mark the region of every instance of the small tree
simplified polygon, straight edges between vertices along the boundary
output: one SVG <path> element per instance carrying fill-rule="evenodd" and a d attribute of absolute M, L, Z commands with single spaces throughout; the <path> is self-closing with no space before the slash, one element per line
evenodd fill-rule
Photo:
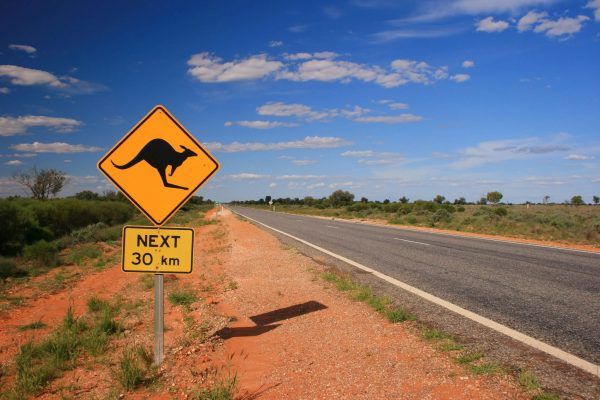
<path fill-rule="evenodd" d="M 360 202 L 363 203 L 367 203 L 369 202 L 368 198 L 364 197 L 361 197 L 361 198 Z"/>
<path fill-rule="evenodd" d="M 486 199 L 491 203 L 496 204 L 500 202 L 503 197 L 503 194 L 498 191 L 487 192 Z"/>
<path fill-rule="evenodd" d="M 457 205 L 465 205 L 467 202 L 465 197 L 461 197 L 459 198 L 454 200 L 454 204 Z"/>
<path fill-rule="evenodd" d="M 543 198 L 543 204 L 548 204 L 550 199 L 550 196 L 549 195 L 545 195 Z"/>
<path fill-rule="evenodd" d="M 585 204 L 581 195 L 576 195 L 571 198 L 571 204 L 574 205 L 581 205 Z"/>
<path fill-rule="evenodd" d="M 594 204 L 598 205 L 600 202 L 600 196 L 598 196 L 594 195 L 593 198 L 593 200 Z"/>
<path fill-rule="evenodd" d="M 406 197 L 404 196 L 400 198 L 399 201 L 400 203 L 404 204 L 408 203 L 409 199 Z"/>
<path fill-rule="evenodd" d="M 436 203 L 441 204 L 445 201 L 445 197 L 441 195 L 436 195 L 434 199 L 432 200 Z"/>
<path fill-rule="evenodd" d="M 17 172 L 13 177 L 14 181 L 28 189 L 34 199 L 41 200 L 46 200 L 51 196 L 55 196 L 63 189 L 64 185 L 68 182 L 68 178 L 64 172 L 54 169 L 43 169 L 39 170 L 33 166 L 30 170 Z"/>
<path fill-rule="evenodd" d="M 80 192 L 79 192 L 74 195 L 75 198 L 81 200 L 97 200 L 101 197 L 96 193 L 89 190 L 85 190 Z"/>
<path fill-rule="evenodd" d="M 267 195 L 264 200 L 265 203 L 269 203 L 272 199 L 273 198 L 269 195 Z"/>
<path fill-rule="evenodd" d="M 329 200 L 332 206 L 334 207 L 347 205 L 353 202 L 354 198 L 354 194 L 351 193 L 347 191 L 340 190 L 336 190 L 329 196 Z"/>
<path fill-rule="evenodd" d="M 485 197 L 481 197 L 477 202 L 478 205 L 486 205 L 487 203 L 487 199 Z"/>

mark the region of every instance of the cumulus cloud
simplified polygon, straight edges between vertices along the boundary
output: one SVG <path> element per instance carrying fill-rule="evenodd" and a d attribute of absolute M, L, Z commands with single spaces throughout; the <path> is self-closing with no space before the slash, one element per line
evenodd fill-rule
<path fill-rule="evenodd" d="M 295 127 L 300 126 L 296 123 L 290 123 L 274 121 L 269 121 L 257 120 L 249 121 L 243 120 L 241 121 L 228 121 L 223 124 L 226 126 L 234 126 L 234 125 L 256 129 L 271 129 L 281 127 Z"/>
<path fill-rule="evenodd" d="M 594 159 L 594 157 L 577 154 L 571 154 L 565 157 L 566 160 L 581 161 Z"/>
<path fill-rule="evenodd" d="M 493 32 L 501 32 L 509 27 L 509 23 L 505 21 L 501 20 L 496 21 L 490 16 L 478 21 L 476 24 L 477 31 L 486 32 L 490 33 Z"/>
<path fill-rule="evenodd" d="M 268 143 L 260 142 L 247 142 L 249 143 L 233 142 L 228 144 L 224 144 L 217 142 L 211 142 L 206 144 L 207 148 L 212 151 L 225 152 L 231 153 L 234 152 L 261 151 L 266 151 L 292 149 L 311 149 L 334 148 L 340 147 L 352 144 L 353 143 L 339 137 L 306 136 L 304 139 L 292 141 Z"/>
<path fill-rule="evenodd" d="M 27 132 L 29 128 L 38 127 L 45 127 L 57 132 L 63 133 L 72 132 L 78 127 L 82 125 L 82 122 L 74 119 L 53 117 L 27 115 L 29 116 L 9 117 L 0 117 L 0 136 L 11 136 L 28 133 Z"/>
<path fill-rule="evenodd" d="M 0 65 L 0 78 L 7 78 L 11 84 L 21 86 L 32 86 L 36 85 L 45 86 L 55 89 L 59 89 L 66 92 L 74 94 L 90 94 L 107 89 L 104 86 L 67 76 L 59 77 L 49 72 L 41 70 L 27 68 L 14 65 Z"/>
<path fill-rule="evenodd" d="M 392 88 L 411 83 L 427 85 L 449 77 L 447 66 L 436 67 L 420 61 L 401 59 L 393 60 L 389 65 L 384 67 L 376 65 L 362 64 L 338 59 L 338 54 L 328 51 L 324 52 L 284 54 L 283 61 L 268 58 L 265 54 L 253 55 L 243 59 L 226 62 L 212 54 L 204 52 L 192 56 L 188 61 L 189 68 L 188 73 L 199 81 L 207 83 L 225 82 L 262 79 L 270 78 L 279 80 L 335 82 L 347 83 L 354 81 L 371 82 L 387 88 Z"/>
<path fill-rule="evenodd" d="M 268 46 L 272 48 L 279 47 L 283 45 L 283 42 L 281 41 L 274 41 L 274 40 L 269 42 Z"/>
<path fill-rule="evenodd" d="M 574 18 L 570 17 L 562 17 L 556 20 L 542 19 L 539 24 L 536 25 L 533 31 L 537 33 L 543 33 L 550 37 L 562 36 L 567 35 L 571 35 L 580 31 L 585 21 L 589 20 L 588 16 L 580 15 Z"/>
<path fill-rule="evenodd" d="M 456 82 L 460 83 L 468 81 L 470 79 L 470 75 L 468 74 L 456 74 L 449 78 L 453 80 Z"/>
<path fill-rule="evenodd" d="M 530 30 L 534 24 L 548 16 L 547 12 L 528 11 L 528 13 L 519 19 L 517 24 L 517 28 L 519 32 Z"/>
<path fill-rule="evenodd" d="M 600 0 L 591 0 L 586 4 L 586 8 L 590 8 L 594 10 L 594 16 L 596 21 L 600 22 Z"/>
<path fill-rule="evenodd" d="M 475 65 L 474 61 L 470 60 L 466 60 L 462 62 L 462 67 L 465 68 L 473 68 Z"/>
<path fill-rule="evenodd" d="M 424 118 L 418 115 L 410 114 L 405 113 L 400 115 L 392 116 L 373 116 L 359 117 L 354 119 L 354 121 L 364 123 L 379 123 L 394 124 L 416 122 L 420 121 Z"/>
<path fill-rule="evenodd" d="M 8 94 L 10 92 L 9 88 L 4 87 L 0 87 L 0 94 Z"/>
<path fill-rule="evenodd" d="M 22 161 L 18 160 L 10 160 L 4 163 L 6 165 L 13 166 L 22 165 L 23 163 Z"/>
<path fill-rule="evenodd" d="M 12 50 L 21 51 L 31 55 L 35 54 L 38 51 L 35 47 L 28 45 L 10 44 L 8 47 Z"/>
<path fill-rule="evenodd" d="M 225 62 L 220 58 L 206 52 L 193 55 L 187 62 L 190 67 L 187 72 L 195 78 L 202 82 L 210 83 L 260 79 L 265 77 L 282 68 L 284 64 L 279 61 L 269 60 L 265 54 L 254 55 L 244 59 Z"/>
<path fill-rule="evenodd" d="M 102 148 L 78 144 L 70 144 L 62 142 L 45 143 L 37 142 L 27 143 L 17 144 L 10 146 L 11 149 L 19 151 L 35 153 L 59 153 L 57 154 L 72 153 L 97 152 L 104 150 Z"/>

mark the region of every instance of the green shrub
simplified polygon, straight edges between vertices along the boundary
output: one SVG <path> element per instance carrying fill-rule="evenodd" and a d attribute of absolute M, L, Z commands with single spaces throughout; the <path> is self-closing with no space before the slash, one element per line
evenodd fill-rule
<path fill-rule="evenodd" d="M 71 236 L 73 239 L 74 243 L 81 243 L 93 241 L 97 241 L 96 236 L 98 231 L 108 227 L 108 225 L 102 222 L 97 222 L 99 223 L 89 225 L 85 227 L 75 230 L 71 232 Z"/>
<path fill-rule="evenodd" d="M 169 294 L 168 298 L 170 302 L 174 305 L 188 306 L 196 301 L 196 297 L 194 293 L 188 290 L 186 291 L 175 291 Z"/>
<path fill-rule="evenodd" d="M 501 217 L 508 215 L 508 211 L 506 208 L 502 207 L 498 207 L 494 209 L 494 214 Z"/>
<path fill-rule="evenodd" d="M 25 246 L 23 249 L 22 255 L 25 260 L 32 261 L 36 266 L 43 267 L 54 267 L 60 264 L 57 247 L 53 244 L 49 243 L 44 240 L 41 240 L 31 245 Z"/>
<path fill-rule="evenodd" d="M 0 279 L 26 276 L 27 272 L 19 268 L 13 260 L 4 258 L 0 258 Z"/>
<path fill-rule="evenodd" d="M 140 345 L 134 347 L 125 349 L 119 362 L 116 374 L 118 380 L 126 390 L 132 390 L 147 379 L 152 362 L 152 358 L 149 352 L 145 348 Z"/>
<path fill-rule="evenodd" d="M 466 210 L 464 206 L 459 206 L 458 208 L 457 206 L 457 211 L 460 212 L 465 212 L 465 210 Z"/>
<path fill-rule="evenodd" d="M 88 244 L 74 248 L 69 255 L 69 261 L 75 264 L 80 264 L 83 260 L 87 259 L 89 260 L 98 258 L 102 255 L 102 251 L 96 245 Z"/>
<path fill-rule="evenodd" d="M 432 223 L 445 222 L 450 222 L 452 218 L 452 214 L 447 210 L 442 208 L 442 209 L 437 210 L 431 217 L 431 221 Z"/>

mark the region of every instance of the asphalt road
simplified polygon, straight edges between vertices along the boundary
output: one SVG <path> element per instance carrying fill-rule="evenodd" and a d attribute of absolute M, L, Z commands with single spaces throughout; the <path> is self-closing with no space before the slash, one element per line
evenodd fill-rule
<path fill-rule="evenodd" d="M 596 254 L 429 233 L 302 216 L 292 215 L 239 207 L 230 207 L 232 210 L 357 262 L 488 318 L 596 364 L 600 364 L 600 254 Z"/>

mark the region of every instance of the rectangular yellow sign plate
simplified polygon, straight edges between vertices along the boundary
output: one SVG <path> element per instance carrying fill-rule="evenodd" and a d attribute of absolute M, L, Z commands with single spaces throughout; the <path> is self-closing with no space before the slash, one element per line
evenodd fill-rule
<path fill-rule="evenodd" d="M 194 232 L 192 228 L 185 228 L 137 226 L 124 226 L 123 230 L 122 263 L 123 272 L 162 273 L 192 273 L 193 254 Z"/>

